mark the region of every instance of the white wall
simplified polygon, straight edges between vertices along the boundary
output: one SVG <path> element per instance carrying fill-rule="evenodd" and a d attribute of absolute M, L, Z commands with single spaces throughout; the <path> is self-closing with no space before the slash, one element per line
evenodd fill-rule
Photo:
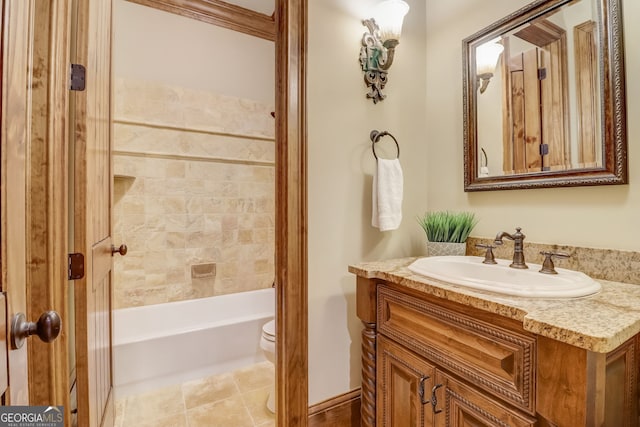
<path fill-rule="evenodd" d="M 443 0 L 427 0 L 428 25 L 426 54 L 427 62 L 427 138 L 429 142 L 427 164 L 427 199 L 431 209 L 467 209 L 476 213 L 480 221 L 472 235 L 480 237 L 492 237 L 500 230 L 511 231 L 517 226 L 521 226 L 529 241 L 628 250 L 640 250 L 640 229 L 637 219 L 640 213 L 640 151 L 637 147 L 640 143 L 640 83 L 637 78 L 640 71 L 640 52 L 634 42 L 640 39 L 640 27 L 636 24 L 640 16 L 640 3 L 636 0 L 623 0 L 626 52 L 629 178 L 630 185 L 502 191 L 467 193 L 463 192 L 462 96 L 461 40 L 480 30 L 494 21 L 527 4 L 529 0 L 493 0 L 490 7 L 480 7 L 476 4 L 461 5 L 453 15 L 442 6 Z M 444 18 L 440 21 L 437 12 Z"/>
<path fill-rule="evenodd" d="M 115 77 L 165 83 L 171 86 L 209 90 L 219 94 L 274 104 L 275 90 L 275 47 L 273 42 L 148 7 L 122 0 L 115 0 L 114 5 L 114 46 L 120 48 L 113 51 L 113 69 Z"/>
<path fill-rule="evenodd" d="M 413 255 L 424 252 L 423 233 L 414 218 L 426 209 L 427 164 L 427 145 L 441 143 L 428 137 L 425 126 L 425 6 L 423 0 L 408 0 L 411 9 L 405 20 L 403 32 L 385 91 L 387 98 L 376 105 L 365 97 L 367 90 L 359 63 L 360 40 L 366 29 L 361 23 L 361 19 L 370 17 L 373 0 L 311 0 L 309 4 L 308 85 L 309 201 L 309 358 L 310 404 L 345 392 L 360 385 L 360 336 L 362 325 L 355 315 L 355 276 L 347 272 L 348 264 L 362 261 Z M 404 219 L 399 230 L 382 233 L 371 226 L 371 182 L 375 164 L 368 133 L 373 129 L 388 130 L 398 139 L 401 150 L 400 159 L 404 174 Z M 394 144 L 388 137 L 382 144 Z"/>

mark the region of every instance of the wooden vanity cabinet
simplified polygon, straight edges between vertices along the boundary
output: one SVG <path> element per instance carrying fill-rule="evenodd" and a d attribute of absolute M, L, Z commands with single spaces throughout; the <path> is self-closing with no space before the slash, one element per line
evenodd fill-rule
<path fill-rule="evenodd" d="M 358 315 L 363 322 L 362 427 L 405 427 L 444 426 L 567 427 L 590 426 L 626 427 L 638 426 L 638 337 L 633 338 L 608 354 L 597 353 L 525 331 L 520 321 L 449 301 L 392 283 L 358 277 L 357 300 Z"/>

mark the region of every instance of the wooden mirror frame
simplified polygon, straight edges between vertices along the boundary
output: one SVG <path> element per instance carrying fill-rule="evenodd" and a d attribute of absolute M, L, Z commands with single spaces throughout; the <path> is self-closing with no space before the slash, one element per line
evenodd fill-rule
<path fill-rule="evenodd" d="M 276 151 L 276 209 L 275 234 L 276 238 L 275 261 L 276 305 L 276 328 L 278 335 L 276 351 L 276 406 L 277 426 L 306 426 L 308 422 L 308 304 L 307 281 L 307 191 L 306 76 L 307 0 L 275 0 L 275 13 L 271 17 L 218 0 L 127 0 L 265 39 L 275 41 L 276 69 L 275 91 Z"/>
<path fill-rule="evenodd" d="M 465 192 L 496 190 L 541 188 L 550 187 L 583 186 L 624 184 L 628 182 L 626 119 L 626 104 L 623 37 L 621 0 L 598 0 L 598 18 L 600 79 L 602 128 L 601 142 L 603 151 L 603 167 L 582 169 L 547 171 L 500 176 L 479 177 L 478 171 L 477 120 L 477 86 L 475 72 L 475 47 L 479 41 L 491 40 L 520 26 L 547 12 L 557 9 L 571 2 L 573 0 L 537 0 L 463 40 L 463 127 L 464 149 L 464 188 Z"/>

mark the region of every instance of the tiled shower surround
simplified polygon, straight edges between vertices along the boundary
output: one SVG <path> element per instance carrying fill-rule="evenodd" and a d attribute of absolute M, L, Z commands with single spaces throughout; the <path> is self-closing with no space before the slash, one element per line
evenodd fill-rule
<path fill-rule="evenodd" d="M 114 121 L 114 244 L 126 243 L 129 250 L 126 257 L 115 257 L 114 308 L 145 305 L 260 289 L 271 286 L 274 278 L 274 156 L 274 120 L 270 113 L 274 107 L 253 101 L 223 96 L 203 91 L 138 81 L 118 79 L 116 83 Z"/>

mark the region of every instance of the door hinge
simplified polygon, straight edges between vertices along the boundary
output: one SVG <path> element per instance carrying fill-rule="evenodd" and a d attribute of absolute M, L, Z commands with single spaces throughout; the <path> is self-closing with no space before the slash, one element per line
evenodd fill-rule
<path fill-rule="evenodd" d="M 77 91 L 85 91 L 85 86 L 86 70 L 84 66 L 80 64 L 71 64 L 70 69 L 70 90 Z"/>
<path fill-rule="evenodd" d="M 546 79 L 547 75 L 547 71 L 546 68 L 539 68 L 538 71 L 538 80 L 542 80 Z"/>
<path fill-rule="evenodd" d="M 84 255 L 81 253 L 73 253 L 68 255 L 68 280 L 73 280 L 82 279 L 84 276 Z"/>
<path fill-rule="evenodd" d="M 549 145 L 547 144 L 541 144 L 540 147 L 540 155 L 544 156 L 549 154 Z"/>

